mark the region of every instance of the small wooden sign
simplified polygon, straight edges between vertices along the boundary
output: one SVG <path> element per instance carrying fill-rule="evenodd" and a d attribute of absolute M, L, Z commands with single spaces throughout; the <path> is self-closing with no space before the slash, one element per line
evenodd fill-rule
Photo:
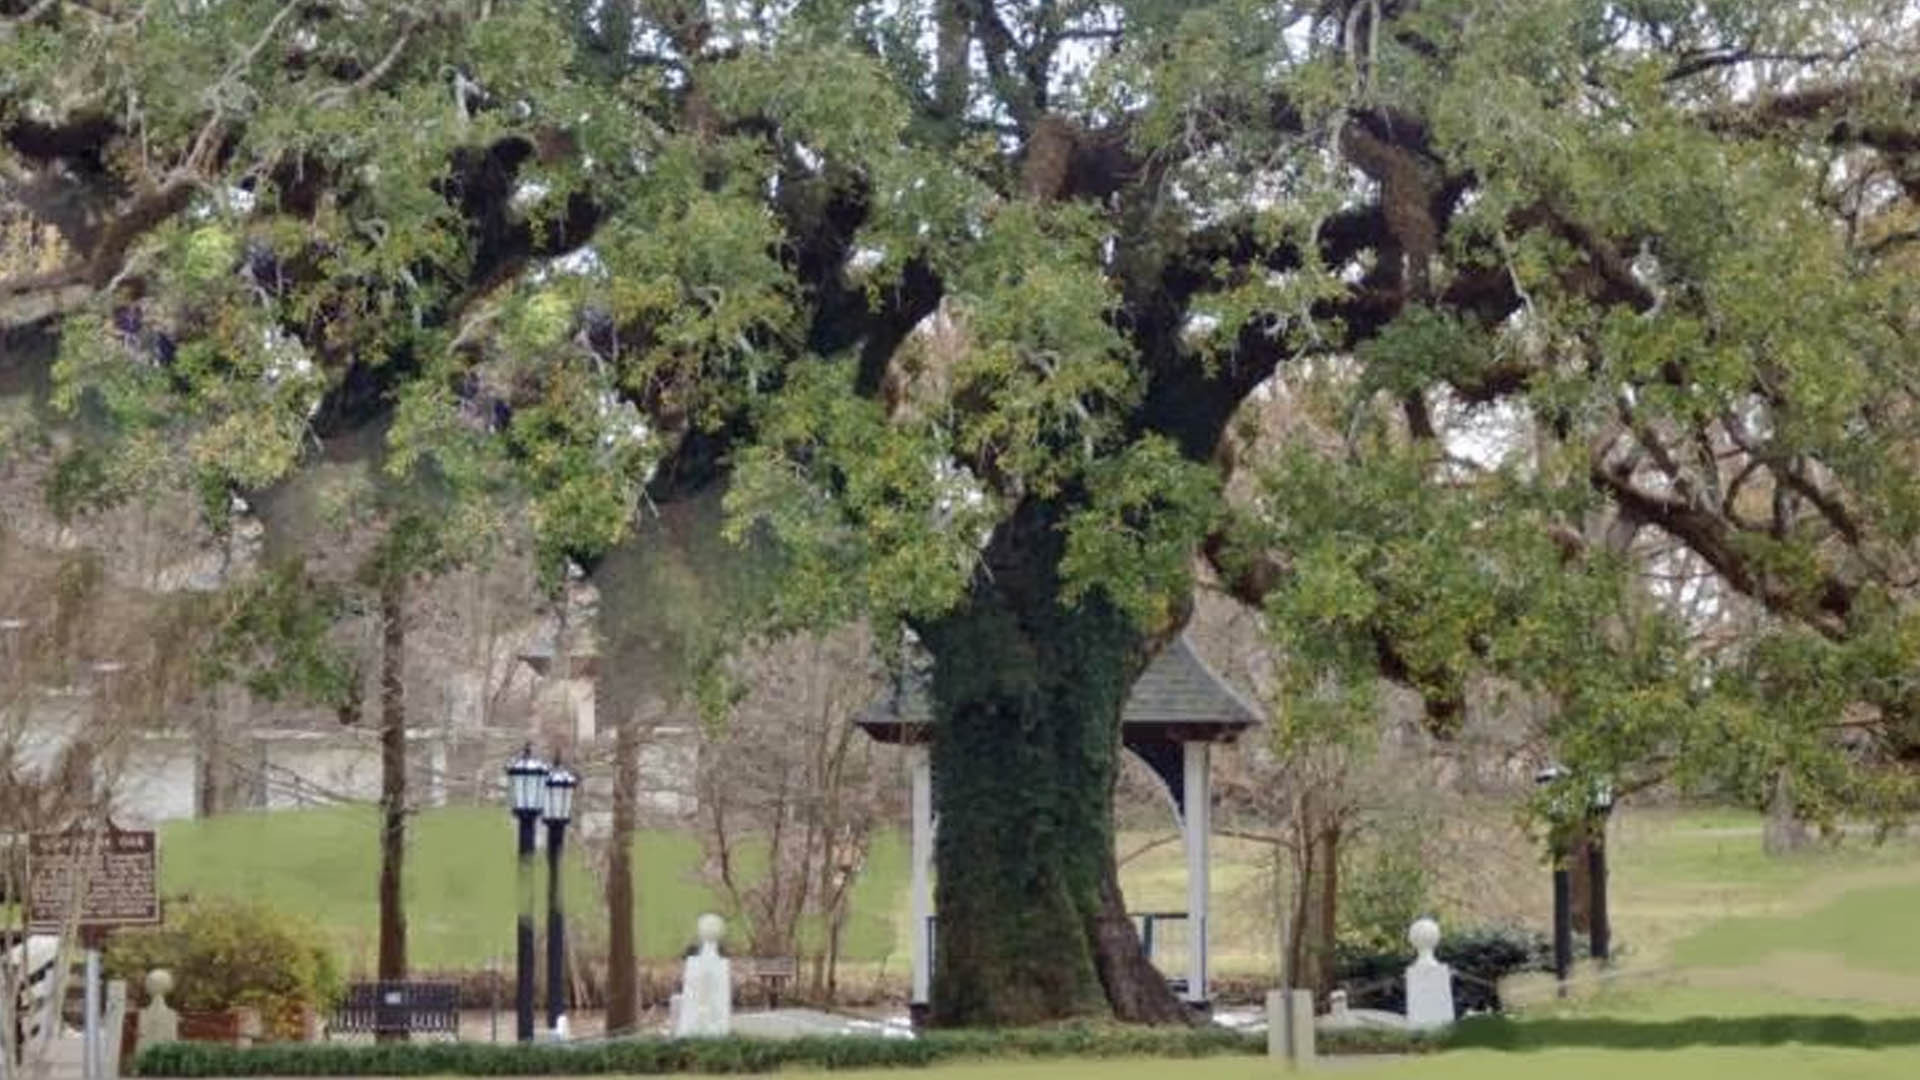
<path fill-rule="evenodd" d="M 28 857 L 27 921 L 31 932 L 58 933 L 74 925 L 86 930 L 161 922 L 157 869 L 157 843 L 154 831 L 120 830 L 110 825 L 105 830 L 75 829 L 60 833 L 37 834 L 30 837 Z"/>

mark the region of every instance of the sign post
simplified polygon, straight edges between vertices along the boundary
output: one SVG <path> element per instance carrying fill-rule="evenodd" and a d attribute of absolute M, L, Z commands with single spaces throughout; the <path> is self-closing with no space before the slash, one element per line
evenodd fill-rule
<path fill-rule="evenodd" d="M 83 1055 L 85 1080 L 105 1080 L 118 1064 L 106 1062 L 100 1028 L 101 984 L 101 943 L 107 931 L 118 926 L 158 924 L 161 920 L 157 875 L 157 845 L 155 832 L 121 830 L 109 823 L 102 829 L 75 828 L 59 833 L 37 834 L 30 837 L 28 856 L 27 922 L 30 933 L 64 934 L 77 927 L 85 949 L 85 1007 Z M 50 995 L 49 1012 L 57 1018 L 57 995 Z"/>

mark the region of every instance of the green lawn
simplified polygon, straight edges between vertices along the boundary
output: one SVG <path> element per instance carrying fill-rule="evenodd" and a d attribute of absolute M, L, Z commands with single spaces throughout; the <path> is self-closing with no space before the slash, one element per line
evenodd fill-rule
<path fill-rule="evenodd" d="M 1757 831 L 1759 816 L 1734 817 L 1724 811 L 1708 813 L 1645 812 L 1626 816 L 1613 832 L 1614 904 L 1619 933 L 1644 963 L 1721 964 L 1747 953 L 1738 940 L 1781 934 L 1789 941 L 1799 934 L 1795 928 L 1771 924 L 1802 918 L 1838 899 L 1843 893 L 1870 887 L 1920 884 L 1920 847 L 1910 838 L 1896 838 L 1875 846 L 1868 837 L 1853 834 L 1836 850 L 1821 848 L 1791 857 L 1773 858 L 1762 853 Z M 1698 941 L 1703 934 L 1718 940 Z"/>
<path fill-rule="evenodd" d="M 1625 974 L 1564 1007 L 1543 987 L 1520 996 L 1553 1013 L 1602 1010 L 1614 1015 L 1794 1012 L 1920 1008 L 1920 934 L 1911 933 L 1908 912 L 1920 898 L 1920 844 L 1901 838 L 1877 847 L 1856 836 L 1840 849 L 1775 860 L 1760 852 L 1757 817 L 1725 811 L 1623 813 L 1613 831 L 1613 908 Z M 346 807 L 312 811 L 240 814 L 168 825 L 162 833 L 164 890 L 173 895 L 252 897 L 312 920 L 333 937 L 348 971 L 370 969 L 375 943 L 376 823 L 372 807 Z M 415 817 L 409 838 L 408 907 L 414 965 L 422 970 L 483 969 L 505 950 L 513 917 L 512 824 L 491 807 L 432 810 Z M 654 830 L 636 841 L 637 917 L 642 955 L 663 960 L 679 954 L 698 912 L 727 906 L 700 875 L 701 845 L 692 833 Z M 855 892 L 843 956 L 855 966 L 902 975 L 907 951 L 907 852 L 898 832 L 882 832 Z M 1221 837 L 1215 844 L 1216 971 L 1265 971 L 1272 965 L 1271 920 L 1243 899 L 1266 886 L 1259 847 Z M 1178 844 L 1151 849 L 1123 869 L 1123 885 L 1134 910 L 1185 908 L 1184 862 Z M 576 853 L 569 859 L 568 892 L 583 950 L 600 949 L 605 922 L 596 882 Z M 1155 834 L 1128 833 L 1120 850 L 1133 851 Z M 1544 917 L 1546 875 L 1538 872 L 1538 905 Z"/>
<path fill-rule="evenodd" d="M 1393 1060 L 1343 1059 L 1322 1063 L 1313 1073 L 1397 1080 L 1608 1080 L 1630 1075 L 1635 1080 L 1710 1080 L 1717 1077 L 1738 1077 L 1742 1080 L 1899 1080 L 1920 1074 L 1920 1050 L 1869 1051 L 1791 1046 L 1771 1049 L 1717 1048 L 1662 1052 L 1589 1050 L 1557 1050 L 1523 1054 L 1475 1051 Z M 1002 1062 L 918 1070 L 834 1072 L 836 1080 L 1003 1080 L 1163 1080 L 1174 1071 L 1183 1080 L 1274 1080 L 1291 1074 L 1281 1065 L 1264 1058 L 1214 1058 L 1189 1061 L 1145 1060 L 1012 1063 Z"/>
<path fill-rule="evenodd" d="M 162 828 L 162 890 L 169 896 L 254 898 L 299 917 L 309 918 L 331 936 L 348 971 L 369 970 L 376 947 L 377 819 L 372 807 L 343 807 L 318 810 L 234 814 L 203 821 L 175 822 Z M 514 909 L 513 825 L 504 813 L 483 807 L 424 811 L 410 822 L 405 882 L 412 965 L 421 970 L 483 969 L 510 948 Z M 644 832 L 635 842 L 637 932 L 642 956 L 657 959 L 678 956 L 700 911 L 725 909 L 721 896 L 700 879 L 701 846 L 690 833 Z M 879 838 L 854 897 L 854 911 L 844 939 L 844 954 L 855 961 L 880 962 L 895 952 L 894 897 L 903 894 L 908 861 L 900 843 L 891 834 Z M 566 893 L 584 948 L 596 948 L 604 935 L 605 915 L 597 883 L 576 851 L 567 858 Z M 539 886 L 544 896 L 546 870 L 541 856 Z"/>
<path fill-rule="evenodd" d="M 1920 941 L 1909 914 L 1920 900 L 1920 844 L 1904 838 L 1877 847 L 1856 836 L 1841 848 L 1777 860 L 1762 855 L 1754 817 L 1725 813 L 1638 812 L 1621 815 L 1613 835 L 1615 934 L 1629 949 L 1613 976 L 1586 981 L 1564 1002 L 1546 985 L 1516 985 L 1520 1034 L 1508 1049 L 1462 1050 L 1412 1059 L 1339 1059 L 1322 1069 L 1394 1080 L 1533 1078 L 1582 1080 L 1631 1074 L 1635 1080 L 1730 1075 L 1749 1080 L 1795 1077 L 1874 1078 L 1920 1076 Z M 252 896 L 313 920 L 336 939 L 350 971 L 371 966 L 377 833 L 371 808 L 236 815 L 164 829 L 163 880 L 168 894 Z M 409 835 L 408 893 L 414 960 L 421 970 L 484 967 L 508 938 L 514 892 L 510 823 L 494 809 L 449 809 L 421 814 Z M 648 832 L 635 845 L 642 953 L 656 959 L 676 956 L 698 911 L 726 906 L 701 877 L 698 837 L 683 832 Z M 1173 1067 L 1187 1080 L 1277 1077 L 1285 1070 L 1263 1058 L 989 1064 L 896 1072 L 836 1073 L 839 1077 L 924 1076 L 931 1080 L 1021 1079 L 1157 1080 Z M 882 835 L 855 894 L 846 955 L 855 962 L 893 972 L 904 971 L 907 857 L 898 834 Z M 1134 909 L 1185 906 L 1179 846 L 1168 844 L 1129 864 L 1122 876 Z M 1259 884 L 1258 850 L 1247 844 L 1216 843 L 1215 898 Z M 568 887 L 590 948 L 604 929 L 595 883 L 577 856 L 570 861 Z M 1222 944 L 1257 965 L 1268 932 L 1262 920 L 1243 912 L 1219 928 Z M 1122 838 L 1122 851 L 1147 840 L 1144 834 Z"/>
<path fill-rule="evenodd" d="M 1826 1077 L 1835 1080 L 1889 1080 L 1920 1075 L 1920 1050 L 1861 1050 L 1818 1047 L 1791 1046 L 1774 1048 L 1704 1048 L 1661 1052 L 1575 1049 L 1518 1054 L 1479 1051 L 1454 1053 L 1351 1070 L 1357 1074 L 1387 1080 L 1502 1080 L 1509 1078 L 1565 1080 L 1609 1080 L 1629 1076 L 1636 1080 L 1708 1080 L 1720 1077 L 1737 1077 L 1741 1080 L 1809 1080 Z M 1276 1071 L 1253 1066 L 1240 1073 L 1220 1072 L 1218 1078 L 1272 1076 Z"/>
<path fill-rule="evenodd" d="M 1830 954 L 1839 957 L 1849 968 L 1901 974 L 1920 974 L 1920 934 L 1914 933 L 1915 889 L 1913 884 L 1861 888 L 1844 894 L 1810 911 L 1794 915 L 1741 917 L 1723 920 L 1677 943 L 1674 958 L 1680 965 L 1708 967 L 1746 966 L 1760 963 L 1782 950 Z"/>

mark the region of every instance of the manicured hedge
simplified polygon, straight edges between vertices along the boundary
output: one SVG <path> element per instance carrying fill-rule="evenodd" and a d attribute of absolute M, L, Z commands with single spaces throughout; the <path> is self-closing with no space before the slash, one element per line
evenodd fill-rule
<path fill-rule="evenodd" d="M 1920 1018 L 1898 1017 L 1871 1019 L 1842 1014 L 1790 1014 L 1722 1017 L 1699 1016 L 1669 1020 L 1630 1019 L 1609 1017 L 1528 1019 L 1523 1021 L 1491 1016 L 1469 1018 L 1456 1025 L 1446 1038 L 1447 1048 L 1496 1050 L 1519 1052 L 1572 1047 L 1618 1050 L 1665 1050 L 1704 1046 L 1731 1047 L 1773 1047 L 1792 1043 L 1864 1049 L 1920 1046 Z"/>
<path fill-rule="evenodd" d="M 208 1044 L 167 1043 L 142 1052 L 134 1066 L 145 1077 L 348 1076 L 488 1076 L 655 1075 L 675 1073 L 731 1074 L 769 1072 L 787 1068 L 842 1069 L 919 1067 L 959 1060 L 1072 1057 L 1190 1057 L 1264 1053 L 1265 1039 L 1218 1028 L 1184 1030 L 1075 1027 L 988 1032 L 931 1032 L 914 1039 L 843 1036 L 779 1040 L 744 1038 L 674 1040 L 645 1038 L 577 1046 L 467 1043 L 353 1044 L 286 1044 L 241 1048 Z"/>
<path fill-rule="evenodd" d="M 1323 1030 L 1316 1033 L 1316 1052 L 1324 1056 L 1335 1056 L 1381 1054 L 1422 1054 L 1435 1052 L 1450 1046 L 1445 1032 L 1415 1032 L 1382 1027 L 1362 1027 L 1336 1030 Z"/>

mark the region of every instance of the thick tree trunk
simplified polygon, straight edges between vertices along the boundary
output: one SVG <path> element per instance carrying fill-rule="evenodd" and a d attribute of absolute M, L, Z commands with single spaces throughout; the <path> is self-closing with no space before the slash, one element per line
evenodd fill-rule
<path fill-rule="evenodd" d="M 939 826 L 936 847 L 938 923 L 930 1020 L 937 1026 L 1008 1026 L 1105 1013 L 1137 1022 L 1180 1022 L 1188 1015 L 1144 953 L 1121 899 L 1114 856 L 1111 812 L 1122 705 L 1152 646 L 1138 628 L 1096 596 L 1069 607 L 1058 603 L 1060 535 L 1050 510 L 1029 504 L 996 534 L 969 600 L 956 611 L 921 628 L 934 660 L 932 769 Z"/>
<path fill-rule="evenodd" d="M 397 575 L 383 583 L 380 594 L 382 638 L 381 675 L 381 855 L 378 890 L 379 918 L 378 977 L 383 980 L 400 980 L 407 977 L 407 936 L 402 890 L 405 843 L 406 787 L 406 721 L 404 697 L 405 584 Z"/>

